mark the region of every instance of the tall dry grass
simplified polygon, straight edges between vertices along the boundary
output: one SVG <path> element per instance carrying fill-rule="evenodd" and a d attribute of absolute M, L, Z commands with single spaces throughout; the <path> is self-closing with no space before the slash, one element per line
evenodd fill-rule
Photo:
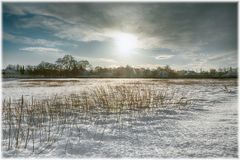
<path fill-rule="evenodd" d="M 22 96 L 17 102 L 10 99 L 3 99 L 2 120 L 3 126 L 2 130 L 3 136 L 3 148 L 9 149 L 31 149 L 35 154 L 40 154 L 49 148 L 57 141 L 59 137 L 63 136 L 65 132 L 73 129 L 77 129 L 81 132 L 78 126 L 79 123 L 86 123 L 90 120 L 97 120 L 101 119 L 101 115 L 116 114 L 120 123 L 121 119 L 121 115 L 124 114 L 134 115 L 138 112 L 145 112 L 154 111 L 155 109 L 168 108 L 175 108 L 173 109 L 185 108 L 191 105 L 191 101 L 177 93 L 180 91 L 174 90 L 169 90 L 166 86 L 166 89 L 158 90 L 153 86 L 146 85 L 139 83 L 129 85 L 107 86 L 100 86 L 83 92 L 78 94 L 72 94 L 64 97 L 58 96 L 53 97 L 50 99 L 40 100 L 32 98 L 31 100 L 27 99 Z"/>

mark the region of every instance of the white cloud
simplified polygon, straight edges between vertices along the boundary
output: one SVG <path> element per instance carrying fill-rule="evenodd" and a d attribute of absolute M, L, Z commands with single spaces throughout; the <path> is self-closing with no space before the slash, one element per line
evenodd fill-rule
<path fill-rule="evenodd" d="M 64 40 L 83 41 L 104 41 L 104 40 L 109 37 L 107 36 L 104 28 L 97 28 L 93 26 L 87 24 L 79 23 L 75 24 L 73 23 L 69 23 L 62 20 L 50 17 L 40 16 L 35 16 L 31 18 L 32 19 L 26 18 L 20 19 L 20 23 L 16 24 L 19 26 L 17 27 L 26 28 L 40 27 L 40 28 L 49 30 L 53 32 L 53 36 L 60 38 Z"/>
<path fill-rule="evenodd" d="M 207 58 L 208 62 L 215 62 L 213 61 L 218 62 L 222 62 L 224 63 L 226 61 L 234 61 L 237 57 L 237 52 L 235 51 L 231 52 L 228 52 L 224 54 L 209 56 L 211 57 Z"/>
<path fill-rule="evenodd" d="M 106 67 L 113 66 L 119 63 L 115 60 L 110 58 L 95 58 L 91 57 L 79 56 L 73 56 L 78 60 L 87 60 L 92 64 L 100 65 L 101 66 Z M 95 63 L 92 63 L 93 62 Z"/>
<path fill-rule="evenodd" d="M 96 29 L 92 29 L 89 27 L 80 25 L 76 25 L 73 27 L 68 27 L 70 26 L 60 29 L 62 30 L 54 34 L 56 36 L 62 39 L 72 40 L 77 41 L 103 41 L 108 38 L 107 37 L 105 34 L 100 31 L 94 30 Z"/>
<path fill-rule="evenodd" d="M 175 55 L 158 55 L 160 56 L 156 56 L 155 59 L 161 60 L 166 59 L 168 59 L 174 56 Z"/>
<path fill-rule="evenodd" d="M 11 41 L 15 41 L 16 39 L 16 37 L 10 34 L 4 32 L 3 37 L 4 40 Z"/>
<path fill-rule="evenodd" d="M 63 43 L 58 41 L 51 41 L 44 39 L 35 39 L 27 37 L 21 36 L 16 36 L 8 33 L 4 33 L 3 38 L 4 40 L 16 43 L 26 44 L 31 45 L 44 46 L 49 47 L 53 47 L 61 45 L 63 45 Z"/>
<path fill-rule="evenodd" d="M 56 48 L 52 48 L 38 47 L 25 47 L 27 48 L 22 48 L 19 50 L 24 51 L 32 52 L 43 53 L 61 53 L 64 51 Z"/>

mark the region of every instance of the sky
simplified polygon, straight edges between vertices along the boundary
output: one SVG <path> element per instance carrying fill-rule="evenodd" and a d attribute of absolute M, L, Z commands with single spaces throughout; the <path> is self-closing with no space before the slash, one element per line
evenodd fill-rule
<path fill-rule="evenodd" d="M 230 67 L 237 67 L 238 52 L 237 51 L 237 3 L 162 3 L 158 2 L 150 3 L 83 3 L 78 2 L 72 3 L 16 3 L 4 2 L 2 11 L 3 17 L 2 29 L 3 35 L 3 68 L 10 64 L 36 65 L 43 61 L 54 63 L 57 59 L 67 54 L 74 56 L 78 60 L 87 60 L 94 66 L 113 67 L 129 65 L 136 67 L 155 68 L 155 67 L 168 65 L 172 68 L 177 69 L 191 69 L 195 70 L 204 69 Z"/>

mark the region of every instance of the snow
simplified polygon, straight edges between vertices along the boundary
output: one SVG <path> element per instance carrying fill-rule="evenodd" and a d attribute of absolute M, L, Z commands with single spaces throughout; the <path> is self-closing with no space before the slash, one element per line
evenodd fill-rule
<path fill-rule="evenodd" d="M 174 108 L 157 109 L 141 112 L 134 112 L 134 114 L 122 113 L 121 117 L 117 114 L 89 114 L 88 119 L 82 119 L 78 117 L 68 124 L 62 127 L 62 131 L 61 136 L 53 131 L 53 142 L 39 145 L 35 144 L 36 151 L 32 153 L 32 146 L 30 145 L 25 149 L 17 149 L 7 150 L 7 147 L 2 147 L 2 151 L 3 157 L 55 157 L 62 158 L 66 157 L 75 158 L 122 158 L 203 158 L 209 157 L 224 158 L 234 158 L 238 157 L 238 114 L 237 109 L 238 105 L 237 98 L 237 85 L 236 80 L 163 80 L 141 79 L 51 79 L 52 82 L 37 81 L 31 84 L 29 80 L 21 80 L 15 79 L 10 81 L 3 81 L 3 99 L 9 98 L 18 99 L 22 96 L 31 98 L 32 96 L 38 99 L 50 98 L 55 95 L 67 96 L 68 94 L 80 93 L 100 85 L 117 85 L 121 84 L 130 85 L 136 82 L 140 82 L 144 84 L 152 84 L 155 89 L 164 89 L 168 88 L 168 91 L 178 91 L 178 94 L 192 99 L 194 102 L 191 107 L 182 109 Z M 228 87 L 229 91 L 224 91 L 224 84 Z M 7 143 L 3 138 L 2 145 Z M 54 126 L 50 130 L 58 130 Z M 60 83 L 56 82 L 63 81 Z"/>

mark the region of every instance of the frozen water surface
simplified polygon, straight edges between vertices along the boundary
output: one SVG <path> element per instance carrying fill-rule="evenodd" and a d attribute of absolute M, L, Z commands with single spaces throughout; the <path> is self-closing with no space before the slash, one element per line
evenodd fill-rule
<path fill-rule="evenodd" d="M 20 99 L 22 95 L 26 98 L 45 99 L 49 99 L 57 95 L 66 96 L 90 90 L 98 86 L 103 86 L 110 85 L 114 86 L 123 84 L 127 86 L 136 83 L 140 83 L 161 90 L 174 91 L 178 94 L 193 101 L 192 105 L 186 108 L 174 108 L 156 109 L 142 112 L 138 111 L 133 114 L 123 113 L 119 116 L 118 114 L 108 114 L 104 113 L 98 114 L 92 114 L 86 119 L 78 117 L 67 124 L 60 136 L 56 135 L 54 141 L 50 143 L 38 145 L 36 141 L 35 152 L 33 152 L 31 144 L 25 149 L 8 149 L 3 145 L 8 142 L 3 137 L 2 142 L 2 153 L 4 157 L 61 157 L 92 158 L 94 157 L 111 158 L 125 157 L 132 158 L 203 158 L 207 157 L 228 158 L 238 157 L 238 104 L 237 99 L 238 89 L 236 80 L 212 80 L 208 79 L 198 80 L 167 80 L 145 79 L 32 79 L 14 79 L 10 80 L 4 80 L 2 85 L 3 91 L 3 99 L 7 99 L 11 98 L 13 100 Z M 57 129 L 53 126 L 52 130 Z"/>

